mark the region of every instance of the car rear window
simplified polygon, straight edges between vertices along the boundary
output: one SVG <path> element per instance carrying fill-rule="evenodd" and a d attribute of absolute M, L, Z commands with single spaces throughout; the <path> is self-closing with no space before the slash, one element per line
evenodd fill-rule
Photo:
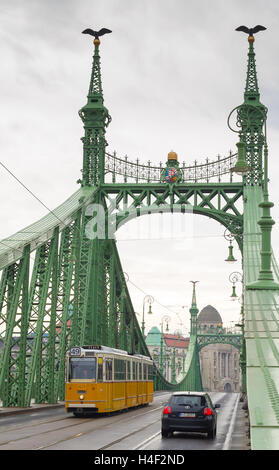
<path fill-rule="evenodd" d="M 192 396 L 186 395 L 181 395 L 177 396 L 173 396 L 171 402 L 174 405 L 190 405 L 191 407 L 196 406 L 205 406 L 206 401 L 204 396 L 198 396 L 190 395 Z"/>

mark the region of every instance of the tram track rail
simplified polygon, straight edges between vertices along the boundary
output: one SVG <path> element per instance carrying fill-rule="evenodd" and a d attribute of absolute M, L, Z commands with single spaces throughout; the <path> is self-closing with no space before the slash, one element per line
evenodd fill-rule
<path fill-rule="evenodd" d="M 144 430 L 151 426 L 160 421 L 160 417 L 154 421 L 132 432 L 127 434 L 116 440 L 115 440 L 108 444 L 96 450 L 106 450 L 113 446 L 114 445 Z"/>
<path fill-rule="evenodd" d="M 122 413 L 105 417 L 83 418 L 75 418 L 67 416 L 63 416 L 50 419 L 42 420 L 41 419 L 35 423 L 28 423 L 17 426 L 11 426 L 6 432 L 4 429 L 0 432 L 3 438 L 3 434 L 14 433 L 17 431 L 22 432 L 26 429 L 27 431 L 27 435 L 10 438 L 3 440 L 0 444 L 0 449 L 5 446 L 30 439 L 34 436 L 38 436 L 51 435 L 51 433 L 66 431 L 66 429 L 79 427 L 86 423 L 92 423 L 89 429 L 77 433 L 61 439 L 57 439 L 52 442 L 45 445 L 39 446 L 32 449 L 37 450 L 46 449 L 60 443 L 82 436 L 88 435 L 95 431 L 103 430 L 110 427 L 114 418 L 121 414 L 122 418 L 121 423 L 127 425 L 135 420 L 135 416 L 140 416 L 142 417 L 148 414 L 156 412 L 162 408 L 162 404 L 154 408 L 144 412 L 142 412 L 142 408 L 127 410 L 127 417 Z M 107 449 L 116 443 L 126 439 L 131 435 L 135 434 L 154 424 L 159 418 L 128 434 L 126 434 L 118 439 L 106 444 L 106 445 L 97 450 Z M 39 430 L 40 425 L 44 427 L 53 423 L 59 423 L 60 420 L 62 425 L 55 428 L 44 430 Z M 109 421 L 103 423 L 103 418 L 109 418 Z M 29 434 L 27 428 L 31 428 Z M 97 422 L 98 426 L 94 426 Z M 162 396 L 157 398 L 162 398 Z"/>
<path fill-rule="evenodd" d="M 96 449 L 97 450 L 105 450 L 119 442 L 120 442 L 144 430 L 159 421 L 160 421 L 160 417 L 154 421 L 132 432 L 125 435 L 118 439 L 111 442 L 100 448 Z M 42 446 L 36 449 L 37 450 L 42 450 L 65 441 L 90 434 L 95 429 L 90 429 L 90 430 L 83 432 L 77 434 L 68 438 L 57 441 L 56 442 L 46 446 Z M 160 406 L 148 411 L 140 414 L 141 417 L 147 414 L 157 411 L 163 407 L 161 406 Z M 97 430 L 102 430 L 107 427 L 111 427 L 111 423 L 107 423 L 97 428 L 99 429 Z M 134 421 L 134 417 L 130 417 L 127 419 L 122 421 L 122 424 L 129 423 L 130 421 Z M 75 424 L 80 424 L 83 420 L 82 418 L 79 423 Z"/>

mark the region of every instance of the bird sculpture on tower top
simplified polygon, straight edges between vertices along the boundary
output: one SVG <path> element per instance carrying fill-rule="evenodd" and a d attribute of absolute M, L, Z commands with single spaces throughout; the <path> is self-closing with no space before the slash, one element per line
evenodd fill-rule
<path fill-rule="evenodd" d="M 240 31 L 248 34 L 249 36 L 247 41 L 252 40 L 252 43 L 254 40 L 254 34 L 260 31 L 266 30 L 266 27 L 262 26 L 263 25 L 258 25 L 252 28 L 248 28 L 248 27 L 242 25 L 237 28 L 236 27 L 236 31 Z"/>
<path fill-rule="evenodd" d="M 95 31 L 89 28 L 88 28 L 81 32 L 84 34 L 88 34 L 92 36 L 94 36 L 95 39 L 99 39 L 99 37 L 105 34 L 109 33 L 113 32 L 112 31 L 106 28 L 103 28 L 98 31 Z"/>

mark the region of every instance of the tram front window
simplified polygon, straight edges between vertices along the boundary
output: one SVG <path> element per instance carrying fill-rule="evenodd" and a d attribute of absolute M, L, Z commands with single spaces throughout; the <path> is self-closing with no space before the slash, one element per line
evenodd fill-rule
<path fill-rule="evenodd" d="M 69 375 L 69 380 L 96 380 L 96 358 L 71 358 L 70 360 Z"/>

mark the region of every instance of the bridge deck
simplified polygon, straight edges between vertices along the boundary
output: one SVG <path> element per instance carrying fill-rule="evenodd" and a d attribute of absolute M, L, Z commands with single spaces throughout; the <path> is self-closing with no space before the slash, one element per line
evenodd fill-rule
<path fill-rule="evenodd" d="M 245 317 L 245 329 L 247 364 L 247 379 L 248 401 L 251 429 L 251 445 L 253 450 L 264 450 L 279 449 L 279 291 L 265 290 L 245 290 L 244 295 Z M 257 279 L 260 267 L 261 231 L 257 222 L 261 215 L 261 209 L 257 206 L 262 200 L 262 189 L 257 187 L 245 187 L 244 198 L 247 198 L 246 207 L 244 214 L 244 229 L 243 258 L 244 286 Z M 272 263 L 274 275 L 274 279 L 278 281 L 278 267 L 273 255 Z"/>

